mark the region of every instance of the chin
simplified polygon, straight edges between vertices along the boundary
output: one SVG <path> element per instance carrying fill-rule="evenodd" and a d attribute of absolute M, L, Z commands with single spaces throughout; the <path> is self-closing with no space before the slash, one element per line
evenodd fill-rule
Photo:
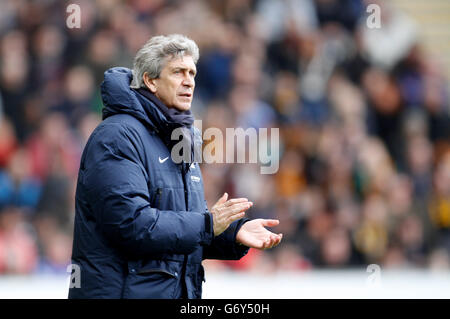
<path fill-rule="evenodd" d="M 180 111 L 186 111 L 190 109 L 191 108 L 191 104 L 190 103 L 188 104 L 183 104 L 185 103 L 181 104 L 175 105 L 175 108 Z"/>

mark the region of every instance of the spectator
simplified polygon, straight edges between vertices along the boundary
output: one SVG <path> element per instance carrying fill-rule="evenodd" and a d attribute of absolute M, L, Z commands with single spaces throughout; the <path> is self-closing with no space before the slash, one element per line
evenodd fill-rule
<path fill-rule="evenodd" d="M 23 212 L 21 209 L 14 206 L 10 206 L 0 210 L 0 274 L 10 273 L 13 274 L 26 274 L 32 272 L 38 261 L 36 242 L 32 236 Z"/>

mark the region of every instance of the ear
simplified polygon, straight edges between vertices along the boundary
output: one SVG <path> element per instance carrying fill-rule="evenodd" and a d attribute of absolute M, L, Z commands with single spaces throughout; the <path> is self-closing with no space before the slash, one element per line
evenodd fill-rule
<path fill-rule="evenodd" d="M 151 79 L 146 71 L 143 75 L 143 79 L 144 83 L 149 90 L 153 93 L 155 94 L 157 90 L 156 81 L 156 79 Z"/>

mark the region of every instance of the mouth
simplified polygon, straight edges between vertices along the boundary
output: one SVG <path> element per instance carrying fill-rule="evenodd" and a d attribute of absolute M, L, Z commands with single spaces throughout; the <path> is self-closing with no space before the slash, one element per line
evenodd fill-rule
<path fill-rule="evenodd" d="M 188 98 L 190 99 L 192 96 L 192 94 L 190 93 L 183 93 L 178 95 L 181 97 Z"/>

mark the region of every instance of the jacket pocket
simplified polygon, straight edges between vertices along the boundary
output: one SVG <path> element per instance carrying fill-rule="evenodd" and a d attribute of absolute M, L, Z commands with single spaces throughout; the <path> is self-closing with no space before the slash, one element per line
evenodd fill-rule
<path fill-rule="evenodd" d="M 157 273 L 164 274 L 170 277 L 176 278 L 178 275 L 178 273 L 176 272 L 169 271 L 165 269 L 161 268 L 157 268 L 155 269 L 146 269 L 140 270 L 136 273 L 139 275 Z"/>
<path fill-rule="evenodd" d="M 129 286 L 127 298 L 151 299 L 172 299 L 181 296 L 181 287 L 180 282 L 181 264 L 175 261 L 155 260 L 148 260 L 143 263 L 135 273 L 130 275 L 128 280 Z"/>
<path fill-rule="evenodd" d="M 166 275 L 175 278 L 179 276 L 181 269 L 182 263 L 175 261 L 170 260 L 166 260 L 150 259 L 151 260 L 142 261 L 141 266 L 137 270 L 136 274 L 147 274 L 158 273 Z"/>

